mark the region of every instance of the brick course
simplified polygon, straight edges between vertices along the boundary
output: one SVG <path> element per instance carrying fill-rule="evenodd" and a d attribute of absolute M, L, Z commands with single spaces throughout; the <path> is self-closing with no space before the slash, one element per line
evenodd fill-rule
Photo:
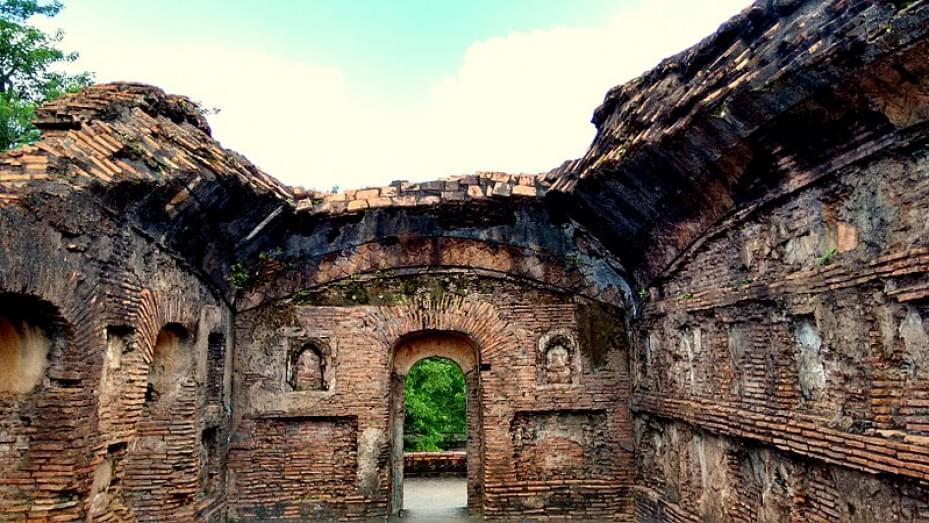
<path fill-rule="evenodd" d="M 397 503 L 395 479 L 403 458 L 395 442 L 401 363 L 439 347 L 467 363 L 469 510 L 488 519 L 583 519 L 654 522 L 739 521 L 929 521 L 929 155 L 929 3 L 759 0 L 700 43 L 608 94 L 593 118 L 598 134 L 586 155 L 541 174 L 482 173 L 331 194 L 285 186 L 211 138 L 208 124 L 190 100 L 141 84 L 105 84 L 64 96 L 36 110 L 41 141 L 0 155 L 0 344 L 6 382 L 0 385 L 0 521 L 165 521 L 385 519 Z"/>

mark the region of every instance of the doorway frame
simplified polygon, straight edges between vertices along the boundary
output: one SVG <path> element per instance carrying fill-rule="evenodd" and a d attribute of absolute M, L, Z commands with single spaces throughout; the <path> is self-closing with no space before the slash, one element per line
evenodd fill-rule
<path fill-rule="evenodd" d="M 459 331 L 426 329 L 402 335 L 393 345 L 390 358 L 389 423 L 390 457 L 388 471 L 388 513 L 392 516 L 400 515 L 403 505 L 404 453 L 403 449 L 404 395 L 404 380 L 411 368 L 421 360 L 432 357 L 440 357 L 454 362 L 463 373 L 466 389 L 466 410 L 467 440 L 466 444 L 467 482 L 467 508 L 470 516 L 479 517 L 483 511 L 483 472 L 484 450 L 482 391 L 480 376 L 480 350 L 471 337 Z"/>

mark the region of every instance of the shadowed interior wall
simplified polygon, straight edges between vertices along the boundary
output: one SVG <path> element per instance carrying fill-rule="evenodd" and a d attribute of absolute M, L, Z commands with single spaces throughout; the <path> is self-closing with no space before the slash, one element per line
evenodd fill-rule
<path fill-rule="evenodd" d="M 40 374 L 19 373 L 35 384 L 26 392 L 0 391 L 0 520 L 25 518 L 70 520 L 107 519 L 163 521 L 167 518 L 206 518 L 223 508 L 224 491 L 203 498 L 171 491 L 173 483 L 157 479 L 169 477 L 189 491 L 198 492 L 199 427 L 212 423 L 224 428 L 227 411 L 221 408 L 211 410 L 200 400 L 206 373 L 206 345 L 208 332 L 226 332 L 232 312 L 179 259 L 103 210 L 92 196 L 86 194 L 40 202 L 34 214 L 12 207 L 0 208 L 0 314 L 6 342 L 16 333 L 15 351 L 33 347 L 40 349 L 19 357 L 19 362 L 45 360 Z M 142 464 L 136 460 L 152 442 L 139 437 L 151 431 L 152 422 L 143 413 L 148 375 L 159 329 L 166 324 L 184 325 L 188 333 L 187 389 L 196 397 L 171 416 L 193 427 L 190 438 L 174 438 L 172 451 L 181 467 L 164 471 L 165 463 L 155 460 Z M 228 390 L 219 379 L 221 396 Z M 219 438 L 220 456 L 226 443 Z M 63 245 L 62 230 L 69 238 Z M 11 345 L 4 343 L 4 355 Z"/>
<path fill-rule="evenodd" d="M 35 110 L 41 141 L 0 155 L 0 520 L 161 521 L 384 519 L 391 508 L 391 395 L 394 349 L 414 332 L 459 332 L 476 349 L 468 409 L 480 406 L 480 428 L 472 432 L 482 457 L 469 497 L 472 512 L 495 518 L 638 520 L 644 522 L 721 521 L 924 521 L 929 519 L 929 107 L 929 5 L 928 1 L 759 0 L 693 47 L 667 59 L 639 78 L 610 90 L 592 116 L 598 132 L 586 155 L 537 176 L 487 172 L 331 194 L 286 186 L 212 139 L 207 122 L 191 101 L 142 84 L 112 83 L 63 96 Z"/>
<path fill-rule="evenodd" d="M 916 521 L 929 516 L 926 445 L 929 440 L 929 295 L 926 272 L 929 249 L 926 225 L 929 221 L 929 157 L 924 150 L 903 158 L 878 156 L 731 223 L 711 236 L 652 292 L 658 299 L 646 306 L 635 350 L 636 372 L 633 410 L 636 414 L 639 516 L 644 521 L 665 521 L 670 513 L 712 521 Z"/>
<path fill-rule="evenodd" d="M 539 515 L 582 514 L 589 518 L 629 516 L 632 470 L 631 420 L 624 402 L 629 401 L 626 346 L 610 343 L 596 350 L 576 345 L 577 361 L 571 381 L 556 386 L 537 379 L 537 352 L 546 349 L 547 335 L 555 331 L 574 340 L 591 338 L 583 329 L 591 305 L 578 298 L 500 280 L 437 274 L 429 277 L 381 278 L 379 284 L 385 305 L 360 305 L 352 302 L 353 286 L 334 286 L 315 296 L 274 303 L 239 313 L 237 320 L 236 418 L 230 458 L 230 515 L 241 520 L 296 519 L 309 516 L 354 519 L 385 516 L 399 501 L 391 467 L 402 465 L 402 445 L 392 445 L 392 429 L 401 425 L 402 417 L 391 418 L 391 410 L 402 409 L 399 373 L 404 373 L 420 358 L 435 355 L 451 358 L 464 369 L 469 386 L 469 458 L 469 507 L 472 513 L 493 517 L 512 517 L 530 510 Z M 285 384 L 288 355 L 308 342 L 329 347 L 333 377 L 329 391 L 292 390 Z M 354 427 L 353 452 L 321 468 L 295 459 L 296 453 L 321 451 L 331 443 L 325 438 L 295 446 L 286 436 L 287 427 L 298 426 L 315 431 L 336 422 Z M 513 454 L 532 453 L 540 460 L 562 442 L 581 453 L 593 468 L 562 466 L 557 474 L 526 475 Z M 534 444 L 513 437 L 512 416 L 547 420 L 533 431 Z M 623 324 L 618 311 L 604 305 L 602 320 Z M 294 480 L 283 478 L 277 467 L 290 462 Z M 330 478 L 328 483 L 314 483 L 316 477 Z"/>
<path fill-rule="evenodd" d="M 19 394 L 31 392 L 41 381 L 47 367 L 47 361 L 50 343 L 42 327 L 23 320 L 15 320 L 0 309 L 0 392 Z"/>

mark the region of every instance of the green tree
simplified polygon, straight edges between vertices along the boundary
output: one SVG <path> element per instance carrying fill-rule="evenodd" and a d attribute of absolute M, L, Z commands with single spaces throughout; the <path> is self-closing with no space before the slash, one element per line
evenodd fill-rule
<path fill-rule="evenodd" d="M 54 66 L 70 63 L 77 59 L 77 53 L 67 53 L 58 47 L 63 37 L 61 30 L 48 34 L 28 23 L 33 16 L 55 17 L 61 10 L 63 5 L 57 1 L 41 2 L 37 0 L 0 0 L 0 151 L 35 141 L 40 135 L 32 125 L 35 108 L 42 103 L 89 85 L 93 81 L 90 72 L 73 75 L 51 70 Z"/>
<path fill-rule="evenodd" d="M 415 435 L 405 446 L 405 450 L 424 451 L 437 451 L 447 435 L 466 435 L 466 388 L 463 374 L 456 364 L 446 359 L 435 357 L 425 359 L 414 365 L 406 377 L 404 383 L 405 414 L 404 423 L 404 432 L 408 435 Z"/>

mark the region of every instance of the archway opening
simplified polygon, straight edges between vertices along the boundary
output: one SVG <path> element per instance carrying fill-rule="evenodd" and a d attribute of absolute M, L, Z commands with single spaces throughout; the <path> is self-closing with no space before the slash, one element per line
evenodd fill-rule
<path fill-rule="evenodd" d="M 391 513 L 428 519 L 455 517 L 477 513 L 482 503 L 480 482 L 481 446 L 478 352 L 467 337 L 455 332 L 422 332 L 405 337 L 396 345 L 393 356 L 391 403 L 391 440 L 392 450 Z"/>
<path fill-rule="evenodd" d="M 467 431 L 466 402 L 466 386 L 463 372 L 455 362 L 442 357 L 435 356 L 421 359 L 411 368 L 404 381 L 404 452 L 437 453 L 455 451 L 465 451 Z"/>
<path fill-rule="evenodd" d="M 410 370 L 404 381 L 404 476 L 403 480 L 404 498 L 404 511 L 409 513 L 436 512 L 459 512 L 467 508 L 467 451 L 466 385 L 464 375 L 458 365 L 449 359 L 435 356 L 419 360 Z"/>

